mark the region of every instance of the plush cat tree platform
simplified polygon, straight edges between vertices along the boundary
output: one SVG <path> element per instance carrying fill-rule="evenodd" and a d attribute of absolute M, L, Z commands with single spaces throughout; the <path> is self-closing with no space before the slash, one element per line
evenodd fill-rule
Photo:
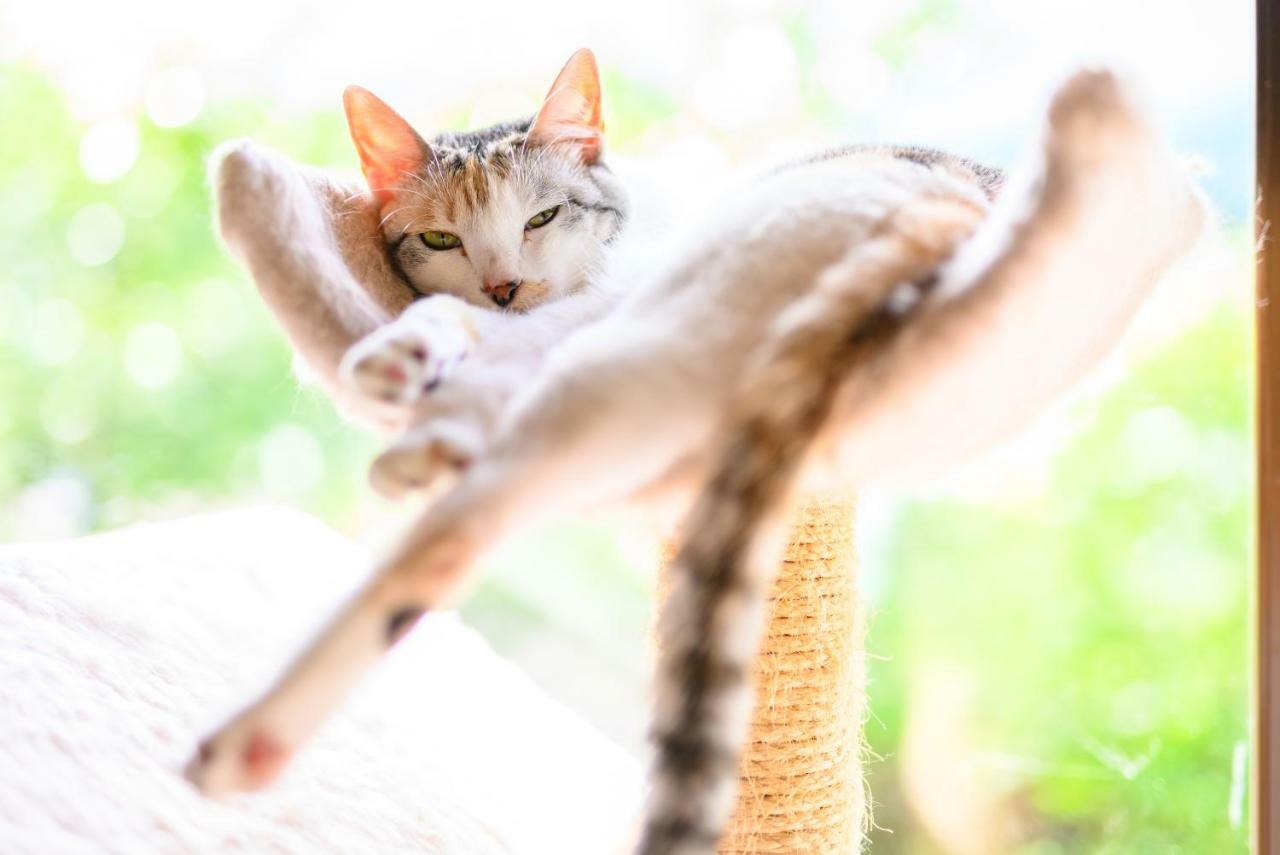
<path fill-rule="evenodd" d="M 58 853 L 366 853 L 421 852 L 461 855 L 508 853 L 601 853 L 624 846 L 639 805 L 641 768 L 572 712 L 547 697 L 451 614 L 428 618 L 318 736 L 278 785 L 262 793 L 215 803 L 196 793 L 179 774 L 196 736 L 222 716 L 224 699 L 249 696 L 359 579 L 365 565 L 362 553 L 342 537 L 306 515 L 279 509 L 253 509 L 141 526 L 64 543 L 0 547 L 0 851 L 10 855 Z"/>
<path fill-rule="evenodd" d="M 364 556 L 342 536 L 302 513 L 268 507 L 226 512 L 131 528 L 69 542 L 0 547 L 0 851 L 8 853 L 91 852 L 426 852 L 456 855 L 499 853 L 599 854 L 603 840 L 625 845 L 640 799 L 640 766 L 571 712 L 547 697 L 451 614 L 429 618 L 402 644 L 278 784 L 267 792 L 219 803 L 198 795 L 178 774 L 195 736 L 220 717 L 225 698 L 247 696 L 359 579 Z M 798 515 L 771 602 L 772 618 L 754 677 L 762 697 L 743 764 L 740 803 L 722 853 L 853 851 L 861 834 L 863 797 L 859 761 L 862 691 L 852 564 L 852 505 L 843 496 L 809 500 Z"/>

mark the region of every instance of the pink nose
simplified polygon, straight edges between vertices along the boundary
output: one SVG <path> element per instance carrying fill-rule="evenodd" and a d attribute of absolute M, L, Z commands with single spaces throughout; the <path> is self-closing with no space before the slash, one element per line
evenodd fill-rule
<path fill-rule="evenodd" d="M 499 306 L 507 306 L 514 298 L 517 290 L 522 282 L 516 280 L 485 282 L 481 289 Z"/>

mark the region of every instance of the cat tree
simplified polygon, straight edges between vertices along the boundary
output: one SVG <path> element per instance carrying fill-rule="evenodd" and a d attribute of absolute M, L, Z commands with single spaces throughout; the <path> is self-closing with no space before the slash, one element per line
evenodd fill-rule
<path fill-rule="evenodd" d="M 866 801 L 860 761 L 865 700 L 861 611 L 857 597 L 853 539 L 854 509 L 851 495 L 811 495 L 798 510 L 770 597 L 769 618 L 753 674 L 757 701 L 739 773 L 740 781 L 737 805 L 719 850 L 724 855 L 765 855 L 769 853 L 851 853 L 857 851 L 864 836 Z"/>
<path fill-rule="evenodd" d="M 867 808 L 861 761 L 865 699 L 862 610 L 858 597 L 854 540 L 854 497 L 845 491 L 809 494 L 795 510 L 784 554 L 770 590 L 766 625 L 751 676 L 756 702 L 739 770 L 739 787 L 734 812 L 719 847 L 720 855 L 771 855 L 775 853 L 851 853 L 859 851 L 865 835 Z M 675 541 L 666 544 L 657 600 L 664 604 L 672 585 L 668 568 L 675 555 Z"/>

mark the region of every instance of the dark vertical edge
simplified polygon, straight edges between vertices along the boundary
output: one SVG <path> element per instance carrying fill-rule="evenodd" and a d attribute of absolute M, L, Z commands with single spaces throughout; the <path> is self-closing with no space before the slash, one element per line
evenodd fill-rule
<path fill-rule="evenodd" d="M 1280 720 L 1280 590 L 1280 263 L 1270 225 L 1280 217 L 1280 142 L 1275 132 L 1280 111 L 1280 0 L 1258 0 L 1256 12 L 1256 176 L 1257 208 L 1256 232 L 1258 251 L 1256 328 L 1257 338 L 1257 511 L 1256 650 L 1254 708 L 1253 818 L 1254 850 L 1259 855 L 1280 855 Z"/>

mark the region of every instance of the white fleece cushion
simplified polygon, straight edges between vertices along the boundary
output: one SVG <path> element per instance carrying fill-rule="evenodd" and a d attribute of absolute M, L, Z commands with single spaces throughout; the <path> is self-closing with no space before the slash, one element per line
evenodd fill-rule
<path fill-rule="evenodd" d="M 366 558 L 344 538 L 304 514 L 258 508 L 135 527 L 71 542 L 0 547 L 0 853 L 269 853 L 603 853 L 627 838 L 638 803 L 640 776 L 636 763 L 571 712 L 548 698 L 450 613 L 427 617 L 303 751 L 278 785 L 265 792 L 218 803 L 199 796 L 179 774 L 198 737 L 273 677 L 292 652 L 362 578 Z"/>

